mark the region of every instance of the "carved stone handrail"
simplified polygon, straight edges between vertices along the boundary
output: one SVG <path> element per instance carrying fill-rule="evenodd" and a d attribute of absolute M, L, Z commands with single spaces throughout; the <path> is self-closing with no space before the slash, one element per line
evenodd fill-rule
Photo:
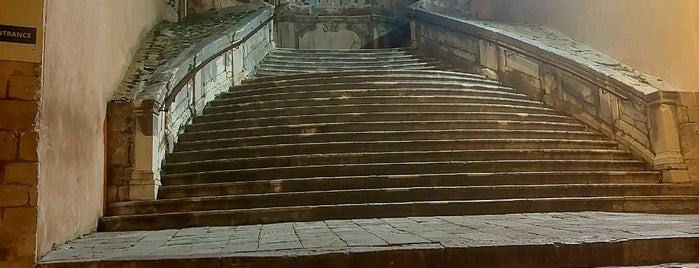
<path fill-rule="evenodd" d="M 273 21 L 272 16 L 258 26 L 253 30 L 249 32 L 246 36 L 227 47 L 214 54 L 208 58 L 203 61 L 186 74 L 180 81 L 168 94 L 158 110 L 161 111 L 168 111 L 169 107 L 175 100 L 175 99 L 180 92 L 196 75 L 200 71 L 217 58 L 230 51 L 239 47 L 248 40 L 253 37 L 253 35 Z"/>
<path fill-rule="evenodd" d="M 674 182 L 690 182 L 686 155 L 692 155 L 686 141 L 692 139 L 691 135 L 681 139 L 680 126 L 687 123 L 686 116 L 681 116 L 682 110 L 694 109 L 687 105 L 694 97 L 659 79 L 636 71 L 580 43 L 570 43 L 570 47 L 585 48 L 595 56 L 589 59 L 566 50 L 565 46 L 554 45 L 574 41 L 556 32 L 537 26 L 468 19 L 459 13 L 425 9 L 422 1 L 410 6 L 413 45 L 427 55 L 449 61 L 470 71 L 482 72 L 497 78 L 505 84 L 520 89 L 531 97 L 572 115 L 592 128 L 617 141 L 655 169 L 663 172 L 663 180 Z M 530 38 L 534 35 L 543 35 L 543 39 Z M 550 43 L 545 40 L 549 35 L 553 36 Z M 536 31 L 549 31 L 542 34 Z"/>
<path fill-rule="evenodd" d="M 176 57 L 161 65 L 150 77 L 147 84 L 130 98 L 112 101 L 108 105 L 108 164 L 108 202 L 156 199 L 160 184 L 160 172 L 166 154 L 172 150 L 181 132 L 194 116 L 201 114 L 207 103 L 236 84 L 249 77 L 257 64 L 274 48 L 273 35 L 273 25 L 274 7 L 265 3 L 263 8 L 248 14 L 222 33 L 216 34 L 186 49 Z"/>

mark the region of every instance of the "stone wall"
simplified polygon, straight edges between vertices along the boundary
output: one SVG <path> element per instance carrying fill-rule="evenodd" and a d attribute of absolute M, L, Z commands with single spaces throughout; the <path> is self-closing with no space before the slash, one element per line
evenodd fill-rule
<path fill-rule="evenodd" d="M 0 267 L 33 267 L 36 259 L 36 239 L 38 206 L 37 201 L 38 187 L 38 146 L 39 138 L 38 129 L 41 65 L 37 63 L 27 63 L 7 61 L 0 61 L 0 217 Z"/>
<path fill-rule="evenodd" d="M 160 168 L 166 154 L 172 150 L 177 137 L 194 116 L 200 114 L 207 103 L 236 84 L 249 77 L 256 67 L 274 47 L 273 36 L 273 25 L 270 21 L 274 12 L 273 7 L 268 6 L 250 14 L 222 33 L 210 37 L 184 51 L 177 57 L 161 65 L 150 78 L 144 87 L 128 97 L 115 99 L 108 104 L 108 194 L 109 202 L 132 200 L 151 200 L 156 198 L 160 180 Z M 244 43 L 221 55 L 216 55 L 236 42 L 243 40 L 246 36 L 250 36 Z M 168 102 L 169 95 L 181 81 L 186 81 L 181 90 Z M 204 66 L 190 80 L 186 77 L 195 66 Z M 213 57 L 210 63 L 203 62 Z"/>
<path fill-rule="evenodd" d="M 367 15 L 341 16 L 309 16 L 295 15 L 288 17 L 279 17 L 276 27 L 276 38 L 280 47 L 289 48 L 312 49 L 351 49 L 397 47 L 406 44 L 409 37 L 409 29 L 407 23 L 393 18 L 380 15 L 369 14 Z"/>
<path fill-rule="evenodd" d="M 699 178 L 699 94 L 692 92 L 685 92 L 680 95 L 680 99 L 678 105 L 678 113 L 679 133 L 683 155 L 688 167 L 690 178 Z"/>
<path fill-rule="evenodd" d="M 413 1 L 396 0 L 374 1 L 364 0 L 350 1 L 328 0 L 289 0 L 285 1 L 277 1 L 276 32 L 276 39 L 280 47 L 289 48 L 314 49 L 349 49 L 397 47 L 406 45 L 410 37 L 406 6 Z"/>
<path fill-rule="evenodd" d="M 694 125 L 688 115 L 692 109 L 681 104 L 691 102 L 691 96 L 682 101 L 679 95 L 694 96 L 687 92 L 680 94 L 681 90 L 658 78 L 637 71 L 583 44 L 574 41 L 557 32 L 540 26 L 473 20 L 464 15 L 459 17 L 442 13 L 438 10 L 426 10 L 417 3 L 414 7 L 412 30 L 414 45 L 429 55 L 446 60 L 469 71 L 480 72 L 526 93 L 531 97 L 572 115 L 592 128 L 619 142 L 624 147 L 633 151 L 637 157 L 646 160 L 652 168 L 663 171 L 663 179 L 670 182 L 689 182 L 688 169 L 692 170 L 690 159 L 694 148 L 692 142 L 696 137 L 696 129 L 690 130 Z M 686 130 L 677 132 L 681 127 Z"/>

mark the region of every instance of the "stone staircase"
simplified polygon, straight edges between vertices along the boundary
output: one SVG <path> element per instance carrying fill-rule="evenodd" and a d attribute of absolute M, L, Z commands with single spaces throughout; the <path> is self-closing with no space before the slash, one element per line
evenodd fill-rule
<path fill-rule="evenodd" d="M 495 81 L 488 80 L 479 75 L 442 70 L 438 62 L 418 58 L 406 49 L 328 51 L 276 49 L 257 70 L 257 78 L 235 87 L 215 100 L 186 129 L 164 166 L 158 200 L 110 204 L 98 227 L 105 231 L 158 229 L 358 218 L 586 211 L 662 213 L 698 213 L 699 187 L 660 183 L 660 173 L 651 170 L 629 152 L 618 149 L 618 144 L 590 130 L 580 122 Z"/>

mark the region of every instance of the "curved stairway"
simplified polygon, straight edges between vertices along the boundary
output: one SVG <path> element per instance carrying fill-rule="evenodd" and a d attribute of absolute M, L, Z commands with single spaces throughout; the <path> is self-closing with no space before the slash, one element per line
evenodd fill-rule
<path fill-rule="evenodd" d="M 164 167 L 158 200 L 116 203 L 110 206 L 100 225 L 100 230 L 139 230 L 356 218 L 570 211 L 600 211 L 666 213 L 697 213 L 699 189 L 695 186 L 659 183 L 660 175 L 609 140 L 572 118 L 480 75 L 438 70 L 439 63 L 416 58 L 406 49 L 340 51 L 314 50 L 303 51 L 278 49 L 257 69 L 258 78 L 235 87 L 215 100 L 186 129 Z"/>

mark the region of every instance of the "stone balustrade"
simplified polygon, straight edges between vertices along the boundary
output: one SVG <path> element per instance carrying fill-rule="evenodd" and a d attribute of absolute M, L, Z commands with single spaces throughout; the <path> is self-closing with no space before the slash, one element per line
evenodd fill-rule
<path fill-rule="evenodd" d="M 255 67 L 274 47 L 272 19 L 274 8 L 269 5 L 249 14 L 224 32 L 215 34 L 182 52 L 176 57 L 163 64 L 155 71 L 142 88 L 129 97 L 116 99 L 108 104 L 108 201 L 145 200 L 155 199 L 160 185 L 160 168 L 167 153 L 172 150 L 178 135 L 190 121 L 192 117 L 201 113 L 206 104 L 219 94 L 225 92 L 233 85 L 239 84 L 253 72 Z M 183 80 L 187 81 L 182 90 L 176 93 L 170 104 L 169 97 L 177 85 Z M 241 45 L 216 57 L 222 51 L 233 44 L 245 39 Z M 190 79 L 186 76 L 199 65 L 205 65 Z M 212 62 L 204 62 L 216 55 Z"/>
<path fill-rule="evenodd" d="M 469 19 L 465 16 L 458 17 L 452 12 L 442 12 L 442 8 L 429 8 L 438 5 L 419 2 L 411 6 L 411 27 L 413 46 L 427 54 L 444 60 L 459 68 L 482 73 L 527 93 L 531 98 L 543 101 L 549 105 L 572 115 L 592 128 L 619 142 L 621 146 L 631 150 L 655 169 L 663 171 L 663 179 L 669 182 L 686 182 L 699 180 L 699 111 L 696 92 L 683 91 L 655 77 L 641 73 L 583 44 L 574 41 L 553 30 L 538 26 L 502 23 Z"/>

